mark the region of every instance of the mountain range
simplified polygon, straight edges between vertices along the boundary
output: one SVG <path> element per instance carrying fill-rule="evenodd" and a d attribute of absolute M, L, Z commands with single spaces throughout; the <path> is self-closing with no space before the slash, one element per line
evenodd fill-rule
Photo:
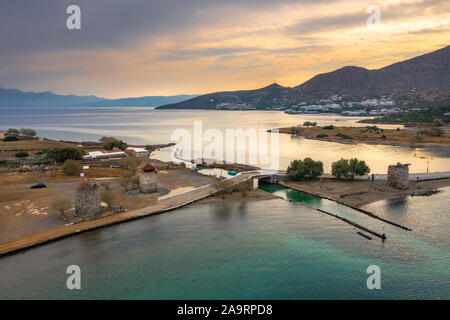
<path fill-rule="evenodd" d="M 60 95 L 49 92 L 26 92 L 16 89 L 6 89 L 0 88 L 0 107 L 74 107 L 78 106 L 97 107 L 113 107 L 117 106 L 126 107 L 156 107 L 167 104 L 175 103 L 197 97 L 194 95 L 159 96 L 151 96 L 135 98 L 113 99 L 106 99 L 95 96 Z"/>
<path fill-rule="evenodd" d="M 338 95 L 350 101 L 360 101 L 364 99 L 388 96 L 400 103 L 409 103 L 413 101 L 437 101 L 450 99 L 450 45 L 439 50 L 411 59 L 390 65 L 380 69 L 373 70 L 352 66 L 347 66 L 332 72 L 317 75 L 308 81 L 296 87 L 283 87 L 276 83 L 260 89 L 255 90 L 220 92 L 199 96 L 189 100 L 159 107 L 161 109 L 219 109 L 221 104 L 244 105 L 259 109 L 270 109 L 274 107 L 286 106 L 304 102 L 312 102 Z"/>
<path fill-rule="evenodd" d="M 110 106 L 137 107 L 147 106 L 163 109 L 220 109 L 222 105 L 235 106 L 245 109 L 272 109 L 276 107 L 285 107 L 303 102 L 312 103 L 335 96 L 339 96 L 346 101 L 360 101 L 371 98 L 388 97 L 393 99 L 399 104 L 407 104 L 413 101 L 440 101 L 450 99 L 450 45 L 439 50 L 376 70 L 369 70 L 361 67 L 349 66 L 328 73 L 320 74 L 302 84 L 295 87 L 284 87 L 275 83 L 261 89 L 253 90 L 218 92 L 199 96 L 193 95 L 159 96 L 152 96 L 135 98 L 109 99 L 93 96 L 60 95 L 49 92 L 25 92 L 15 89 L 0 89 L 0 107 L 68 107 L 81 106 L 104 107 Z"/>

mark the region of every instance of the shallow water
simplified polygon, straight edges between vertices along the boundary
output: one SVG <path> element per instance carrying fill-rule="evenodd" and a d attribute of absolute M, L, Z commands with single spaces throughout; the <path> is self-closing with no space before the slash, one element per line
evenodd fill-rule
<path fill-rule="evenodd" d="M 193 135 L 194 121 L 202 121 L 204 131 L 211 128 L 217 128 L 225 135 L 226 129 L 253 129 L 258 130 L 292 126 L 301 124 L 305 121 L 316 121 L 319 125 L 366 126 L 356 122 L 363 117 L 344 117 L 332 114 L 320 115 L 288 115 L 278 111 L 214 111 L 192 110 L 155 110 L 151 108 L 97 108 L 82 107 L 78 108 L 0 108 L 0 128 L 19 127 L 34 127 L 40 136 L 50 138 L 77 141 L 96 140 L 105 135 L 118 137 L 132 144 L 154 144 L 169 143 L 174 130 L 182 128 L 186 129 Z M 323 161 L 325 172 L 331 172 L 331 163 L 342 158 L 356 157 L 366 161 L 374 173 L 386 174 L 388 165 L 399 162 L 411 164 L 411 172 L 433 172 L 448 171 L 450 167 L 450 147 L 445 146 L 416 149 L 405 147 L 360 144 L 352 145 L 311 140 L 293 136 L 281 134 L 279 146 L 279 169 L 286 169 L 291 160 L 308 157 Z M 162 160 L 171 160 L 171 149 L 155 153 L 155 157 Z M 395 128 L 399 126 L 385 125 L 378 125 L 384 128 Z M 247 157 L 245 162 L 249 162 L 247 145 L 244 151 Z"/>
<path fill-rule="evenodd" d="M 385 243 L 377 239 L 369 241 L 356 234 L 357 229 L 337 219 L 315 211 L 308 206 L 323 207 L 343 215 L 354 215 L 344 207 L 294 193 L 285 195 L 302 203 L 281 200 L 228 202 L 189 206 L 175 211 L 83 234 L 0 259 L 0 298 L 111 299 L 450 299 L 449 233 L 437 233 L 434 240 L 442 242 L 440 246 L 433 245 L 424 238 L 425 231 L 419 228 L 409 232 L 385 224 L 388 239 Z M 82 271 L 82 291 L 66 290 L 66 267 L 74 264 L 80 266 Z M 367 270 L 369 265 L 378 265 L 381 269 L 382 289 L 373 291 L 366 288 Z M 373 227 L 379 226 L 379 221 L 361 216 L 362 221 Z M 414 224 L 415 218 L 409 221 L 410 209 L 406 209 L 403 224 Z M 441 202 L 441 209 L 448 208 L 448 200 Z M 450 192 L 447 188 L 442 194 L 447 200 Z M 290 190 L 273 190 L 279 195 Z M 435 202 L 433 196 L 423 201 Z M 448 227 L 449 216 L 443 218 Z M 421 222 L 427 225 L 428 219 Z"/>

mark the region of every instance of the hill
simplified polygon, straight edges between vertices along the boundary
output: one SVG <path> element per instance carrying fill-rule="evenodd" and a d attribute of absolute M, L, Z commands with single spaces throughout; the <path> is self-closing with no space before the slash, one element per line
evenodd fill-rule
<path fill-rule="evenodd" d="M 58 95 L 51 92 L 26 92 L 16 89 L 4 89 L 0 88 L 0 107 L 73 107 L 77 106 L 98 107 L 113 107 L 117 106 L 126 107 L 156 107 L 171 103 L 175 103 L 189 99 L 194 98 L 194 95 L 159 96 L 151 96 L 134 98 L 112 99 L 106 99 L 95 96 Z"/>
<path fill-rule="evenodd" d="M 313 102 L 322 99 L 328 99 L 335 95 L 343 97 L 349 101 L 360 101 L 364 99 L 377 98 L 383 96 L 387 96 L 395 100 L 399 103 L 409 103 L 415 101 L 442 101 L 450 98 L 450 45 L 442 49 L 379 69 L 373 70 L 352 66 L 344 67 L 335 71 L 318 75 L 300 85 L 293 88 L 283 87 L 277 84 L 273 84 L 267 87 L 255 90 L 222 92 L 213 93 L 201 96 L 183 102 L 161 106 L 160 109 L 231 109 L 235 108 L 246 109 L 263 109 L 296 104 L 304 101 Z"/>

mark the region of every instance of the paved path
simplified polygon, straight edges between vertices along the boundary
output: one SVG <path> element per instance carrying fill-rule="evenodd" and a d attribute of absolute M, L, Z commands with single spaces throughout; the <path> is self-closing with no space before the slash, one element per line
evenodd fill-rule
<path fill-rule="evenodd" d="M 157 201 L 152 205 L 144 208 L 121 213 L 91 221 L 84 222 L 77 224 L 61 227 L 39 232 L 20 239 L 0 244 L 0 256 L 31 247 L 80 233 L 101 228 L 115 224 L 169 211 L 192 203 L 206 198 L 218 192 L 213 185 L 209 184 L 184 193 L 179 194 Z M 250 179 L 254 176 L 259 174 L 258 171 L 242 173 L 229 179 L 235 184 L 243 182 Z"/>

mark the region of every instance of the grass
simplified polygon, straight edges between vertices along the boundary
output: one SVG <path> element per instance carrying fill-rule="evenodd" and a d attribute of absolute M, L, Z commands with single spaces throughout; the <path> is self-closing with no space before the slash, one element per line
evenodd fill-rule
<path fill-rule="evenodd" d="M 417 130 L 411 130 L 379 129 L 375 127 L 336 127 L 336 125 L 332 131 L 333 135 L 329 135 L 331 130 L 324 127 L 303 127 L 296 131 L 300 135 L 312 139 L 338 141 L 350 140 L 354 142 L 363 142 L 397 144 L 411 144 L 411 138 L 416 135 Z M 445 133 L 442 137 L 424 136 L 423 144 L 430 143 L 435 144 L 450 145 L 450 129 L 444 129 Z M 279 133 L 293 133 L 292 128 L 281 128 Z"/>
<path fill-rule="evenodd" d="M 58 147 L 73 146 L 70 144 L 56 141 L 40 140 L 19 140 L 21 141 L 4 142 L 0 142 L 0 151 L 37 151 L 49 149 Z"/>

